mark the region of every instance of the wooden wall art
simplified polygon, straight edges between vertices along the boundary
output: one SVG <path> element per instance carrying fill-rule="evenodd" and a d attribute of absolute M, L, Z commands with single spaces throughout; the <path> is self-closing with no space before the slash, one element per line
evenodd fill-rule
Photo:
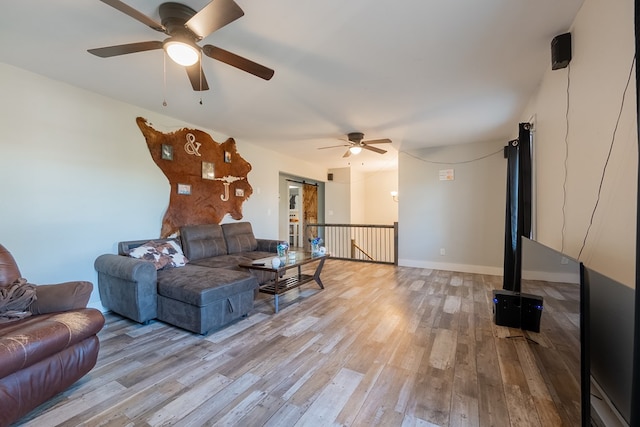
<path fill-rule="evenodd" d="M 236 220 L 242 219 L 242 203 L 251 196 L 253 190 L 246 177 L 251 170 L 251 165 L 238 154 L 234 139 L 230 138 L 219 144 L 208 134 L 200 130 L 184 128 L 170 133 L 164 133 L 152 128 L 145 118 L 138 117 L 136 121 L 144 136 L 152 158 L 170 182 L 171 188 L 169 205 L 162 220 L 161 237 L 165 238 L 178 232 L 181 226 L 186 225 L 213 223 L 220 223 L 226 213 Z"/>

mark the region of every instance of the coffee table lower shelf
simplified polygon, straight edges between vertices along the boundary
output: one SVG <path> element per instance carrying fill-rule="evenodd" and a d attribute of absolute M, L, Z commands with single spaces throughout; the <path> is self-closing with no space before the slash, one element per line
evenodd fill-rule
<path fill-rule="evenodd" d="M 296 276 L 286 277 L 281 279 L 277 282 L 271 282 L 261 286 L 258 292 L 260 292 L 272 295 L 278 295 L 300 286 L 313 280 L 314 280 L 314 276 L 305 274 L 301 274 L 300 276 Z M 275 289 L 277 284 L 277 290 Z"/>

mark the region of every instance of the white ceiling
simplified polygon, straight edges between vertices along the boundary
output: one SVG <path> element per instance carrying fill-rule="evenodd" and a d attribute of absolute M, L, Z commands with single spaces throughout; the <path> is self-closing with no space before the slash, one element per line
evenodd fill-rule
<path fill-rule="evenodd" d="M 192 123 L 232 137 L 330 167 L 351 166 L 362 169 L 378 169 L 396 166 L 397 152 L 425 147 L 513 138 L 525 107 L 550 65 L 550 43 L 553 37 L 567 31 L 584 0 L 236 0 L 246 15 L 205 38 L 200 44 L 213 44 L 276 70 L 269 82 L 206 57 L 202 64 L 211 90 L 194 93 L 184 71 L 168 60 L 166 66 L 166 89 L 163 84 L 163 52 L 158 50 L 103 59 L 87 53 L 86 49 L 149 40 L 162 40 L 167 37 L 98 0 L 22 0 L 3 3 L 0 18 L 0 60 L 48 77 Z M 321 147 L 340 144 L 352 130 L 363 132 L 366 139 L 391 138 L 393 142 L 384 156 L 366 151 L 343 160 L 344 148 L 317 150 Z M 159 22 L 158 7 L 164 0 L 122 0 L 127 4 Z M 181 0 L 196 11 L 202 9 L 209 0 Z"/>

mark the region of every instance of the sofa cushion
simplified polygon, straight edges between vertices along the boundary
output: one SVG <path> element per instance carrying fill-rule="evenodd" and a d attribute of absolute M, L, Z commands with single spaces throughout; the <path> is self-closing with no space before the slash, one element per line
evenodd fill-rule
<path fill-rule="evenodd" d="M 251 261 L 264 258 L 272 258 L 277 256 L 277 253 L 270 252 L 256 251 L 251 251 L 249 252 L 242 252 L 238 254 L 237 255 L 244 258 L 250 259 Z"/>
<path fill-rule="evenodd" d="M 222 227 L 223 232 L 229 254 L 237 254 L 237 253 L 254 251 L 258 248 L 258 244 L 253 232 L 250 222 L 239 222 L 237 223 L 231 223 L 223 224 Z"/>
<path fill-rule="evenodd" d="M 34 316 L 0 326 L 0 377 L 1 378 L 19 370 L 32 365 L 50 356 L 99 332 L 104 324 L 104 318 L 100 311 L 88 308 L 65 312 L 53 313 Z"/>
<path fill-rule="evenodd" d="M 273 253 L 277 253 L 277 247 L 280 243 L 282 241 L 271 239 L 263 239 L 257 238 L 257 251 L 265 252 L 273 254 Z"/>
<path fill-rule="evenodd" d="M 30 309 L 34 315 L 63 311 L 68 311 L 86 307 L 90 298 L 93 288 L 93 283 L 86 281 L 74 281 L 48 285 L 37 285 L 36 292 L 37 299 L 32 304 Z"/>
<path fill-rule="evenodd" d="M 96 365 L 100 344 L 97 336 L 93 335 L 60 351 L 24 369 L 19 370 L 4 377 L 0 378 L 0 426 L 19 425 L 28 425 L 29 422 L 24 423 L 19 420 L 32 410 L 65 390 L 89 372 Z M 38 424 L 53 424 L 53 421 L 49 420 Z M 52 402 L 47 404 L 51 408 Z"/>
<path fill-rule="evenodd" d="M 264 258 L 273 258 L 276 254 L 268 252 L 263 252 L 255 251 L 253 252 L 244 252 L 239 254 L 229 255 L 207 258 L 195 261 L 193 264 L 205 267 L 214 268 L 223 268 L 246 272 L 248 272 L 258 280 L 260 286 L 273 278 L 273 273 L 266 271 L 250 270 L 240 267 L 240 264 L 248 264 L 257 259 Z"/>
<path fill-rule="evenodd" d="M 253 290 L 258 286 L 257 279 L 247 272 L 242 272 L 229 269 L 205 267 L 189 264 L 181 269 L 158 270 L 158 294 L 162 296 L 197 306 L 205 306 L 220 299 L 229 297 L 238 293 Z"/>
<path fill-rule="evenodd" d="M 247 271 L 240 269 L 239 264 L 243 263 L 247 263 L 251 262 L 255 258 L 251 258 L 240 254 L 235 254 L 231 255 L 223 255 L 219 256 L 200 259 L 193 262 L 192 264 L 195 265 L 212 268 L 222 268 L 233 269 L 241 271 Z"/>
<path fill-rule="evenodd" d="M 180 233 L 182 242 L 182 246 L 185 254 L 190 261 L 195 261 L 200 259 L 223 255 L 228 253 L 225 239 L 220 225 L 216 224 L 206 224 L 202 225 L 196 225 L 184 226 L 180 228 Z"/>

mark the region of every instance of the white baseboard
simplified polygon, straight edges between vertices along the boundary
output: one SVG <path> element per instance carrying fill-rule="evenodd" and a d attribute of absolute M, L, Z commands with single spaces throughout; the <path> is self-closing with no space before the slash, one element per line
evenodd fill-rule
<path fill-rule="evenodd" d="M 426 261 L 403 259 L 398 259 L 398 265 L 401 266 L 442 270 L 459 272 L 468 273 L 481 274 L 503 276 L 503 267 L 498 267 L 484 266 L 449 263 L 445 263 Z"/>
<path fill-rule="evenodd" d="M 530 271 L 522 270 L 522 279 L 560 283 L 580 284 L 580 277 L 579 273 L 551 272 L 534 271 Z"/>

